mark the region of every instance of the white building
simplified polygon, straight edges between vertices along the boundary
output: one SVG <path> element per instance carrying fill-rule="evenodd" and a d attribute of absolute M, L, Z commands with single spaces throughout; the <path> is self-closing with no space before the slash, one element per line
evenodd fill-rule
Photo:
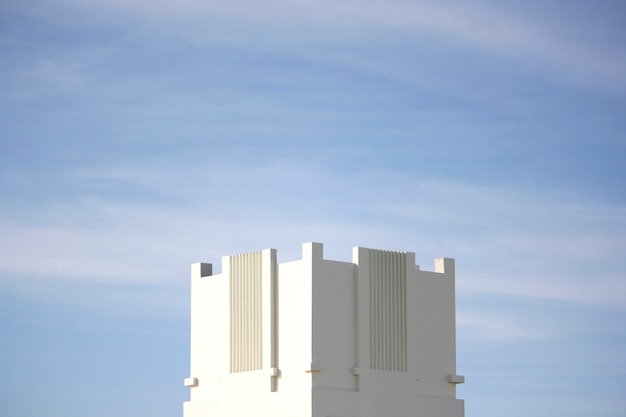
<path fill-rule="evenodd" d="M 323 244 L 305 243 L 301 260 L 277 264 L 276 251 L 272 249 L 222 258 L 222 274 L 212 275 L 212 264 L 192 264 L 191 331 L 191 373 L 184 383 L 191 388 L 190 401 L 184 403 L 184 417 L 463 417 L 464 401 L 456 399 L 456 384 L 464 382 L 464 377 L 456 374 L 454 259 L 435 259 L 435 272 L 422 271 L 415 265 L 415 253 L 353 248 L 353 262 L 340 262 L 323 259 Z"/>

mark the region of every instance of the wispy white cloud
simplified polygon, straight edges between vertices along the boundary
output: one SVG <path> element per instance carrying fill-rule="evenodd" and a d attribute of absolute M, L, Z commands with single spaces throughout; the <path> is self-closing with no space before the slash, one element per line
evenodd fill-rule
<path fill-rule="evenodd" d="M 66 94 L 70 93 L 75 94 L 84 92 L 90 81 L 91 77 L 86 69 L 79 66 L 76 60 L 62 62 L 56 58 L 42 60 L 29 69 L 9 74 L 12 80 L 12 84 L 7 86 L 7 94 L 12 98 L 19 101 L 31 99 L 35 97 L 48 96 L 53 96 L 57 94 Z"/>
<path fill-rule="evenodd" d="M 458 311 L 456 322 L 459 327 L 461 332 L 465 330 L 475 338 L 483 339 L 489 341 L 505 342 L 518 340 L 522 339 L 537 340 L 549 338 L 549 334 L 541 329 L 520 323 L 512 317 L 504 317 L 501 315 L 496 316 L 482 313 L 475 313 L 462 311 Z"/>
<path fill-rule="evenodd" d="M 434 257 L 449 256 L 458 258 L 457 286 L 461 294 L 504 294 L 555 299 L 619 309 L 626 308 L 624 250 L 624 209 L 577 201 L 574 195 L 557 196 L 540 191 L 490 188 L 451 182 L 417 182 L 390 172 L 338 174 L 322 164 L 297 159 L 291 162 L 228 166 L 215 161 L 204 166 L 191 164 L 179 171 L 164 170 L 157 164 L 143 164 L 141 168 L 128 166 L 91 172 L 90 179 L 116 179 L 146 189 L 156 202 L 168 197 L 168 204 L 154 205 L 149 201 L 131 203 L 114 195 L 84 198 L 13 215 L 15 220 L 0 222 L 0 269 L 5 273 L 28 274 L 84 281 L 171 285 L 179 281 L 188 264 L 199 261 L 217 261 L 224 255 L 276 246 L 281 261 L 299 259 L 301 242 L 320 241 L 328 244 L 326 255 L 329 259 L 349 260 L 352 245 L 414 251 L 426 270 Z"/>
<path fill-rule="evenodd" d="M 236 41 L 237 37 L 246 36 L 245 28 L 238 36 L 226 35 L 224 30 L 215 31 L 220 19 L 233 22 L 246 22 L 253 25 L 267 25 L 266 35 L 277 30 L 282 34 L 282 41 L 275 43 L 275 47 L 293 42 L 300 42 L 310 26 L 316 28 L 314 37 L 308 37 L 317 42 L 341 31 L 343 37 L 358 39 L 357 34 L 366 39 L 383 39 L 399 31 L 405 39 L 433 36 L 443 37 L 453 41 L 504 55 L 537 70 L 546 70 L 557 77 L 587 84 L 622 90 L 626 87 L 626 54 L 612 40 L 597 39 L 597 29 L 587 35 L 579 33 L 582 25 L 573 20 L 545 21 L 542 8 L 523 14 L 514 12 L 503 3 L 499 8 L 491 4 L 453 2 L 445 4 L 428 1 L 385 1 L 381 0 L 353 1 L 304 1 L 292 2 L 281 0 L 220 2 L 178 1 L 163 0 L 155 2 L 135 1 L 100 2 L 76 0 L 67 0 L 72 4 L 88 8 L 97 7 L 158 19 L 160 25 L 168 21 L 178 28 L 172 32 L 196 40 L 205 38 L 203 33 L 210 32 L 212 41 L 218 39 Z M 202 29 L 196 25 L 188 25 L 189 21 L 211 22 Z"/>
<path fill-rule="evenodd" d="M 465 266 L 465 280 L 461 274 L 457 282 L 458 290 L 464 293 L 496 293 L 557 299 L 621 309 L 626 308 L 626 265 L 622 255 L 626 250 L 622 237 L 626 229 L 626 208 L 619 206 L 606 206 L 583 201 L 571 194 L 556 195 L 539 190 L 487 188 L 471 185 L 436 183 L 424 183 L 416 186 L 421 198 L 387 207 L 392 212 L 409 222 L 420 224 L 436 224 L 447 245 Z"/>

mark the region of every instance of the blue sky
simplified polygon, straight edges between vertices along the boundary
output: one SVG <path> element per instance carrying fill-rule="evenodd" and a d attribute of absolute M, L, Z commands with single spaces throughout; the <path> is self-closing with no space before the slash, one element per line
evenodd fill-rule
<path fill-rule="evenodd" d="M 221 256 L 272 247 L 277 248 L 279 262 L 298 259 L 302 242 L 323 241 L 327 259 L 350 260 L 352 246 L 412 251 L 423 269 L 432 270 L 433 257 L 457 258 L 458 371 L 468 381 L 457 390 L 469 417 L 508 416 L 626 416 L 626 87 L 626 7 L 622 1 L 305 1 L 36 0 L 25 2 L 7 0 L 0 8 L 0 415 L 18 417 L 180 416 L 189 392 L 181 385 L 188 372 L 189 263 L 212 262 L 219 271 Z"/>

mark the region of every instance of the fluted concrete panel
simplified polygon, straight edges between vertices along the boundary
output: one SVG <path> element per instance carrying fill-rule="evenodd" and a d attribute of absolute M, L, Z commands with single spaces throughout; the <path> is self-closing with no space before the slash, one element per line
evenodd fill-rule
<path fill-rule="evenodd" d="M 370 250 L 370 368 L 374 369 L 394 371 L 407 371 L 407 333 L 406 302 L 406 282 L 407 278 L 406 263 L 406 253 L 380 250 Z"/>
<path fill-rule="evenodd" d="M 262 251 L 230 256 L 230 372 L 235 373 L 262 369 L 263 363 L 263 348 L 262 325 L 263 321 L 262 306 Z"/>

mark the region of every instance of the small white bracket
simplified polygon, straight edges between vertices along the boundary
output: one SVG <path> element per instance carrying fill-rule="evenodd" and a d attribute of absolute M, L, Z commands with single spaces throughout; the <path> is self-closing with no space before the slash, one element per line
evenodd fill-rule
<path fill-rule="evenodd" d="M 352 368 L 352 375 L 357 376 L 361 375 L 360 374 L 360 368 L 357 366 L 356 366 Z"/>
<path fill-rule="evenodd" d="M 184 386 L 187 387 L 194 387 L 198 386 L 198 378 L 193 377 L 189 377 L 184 379 Z"/>
<path fill-rule="evenodd" d="M 308 369 L 305 370 L 306 373 L 313 373 L 320 372 L 322 371 L 322 367 L 320 363 L 316 361 L 314 362 L 312 362 L 308 368 Z"/>
<path fill-rule="evenodd" d="M 461 375 L 448 375 L 447 380 L 449 383 L 458 384 L 463 384 L 465 381 L 465 377 Z"/>
<path fill-rule="evenodd" d="M 275 367 L 272 367 L 268 370 L 270 378 L 271 377 L 280 377 L 280 372 L 279 368 Z"/>

